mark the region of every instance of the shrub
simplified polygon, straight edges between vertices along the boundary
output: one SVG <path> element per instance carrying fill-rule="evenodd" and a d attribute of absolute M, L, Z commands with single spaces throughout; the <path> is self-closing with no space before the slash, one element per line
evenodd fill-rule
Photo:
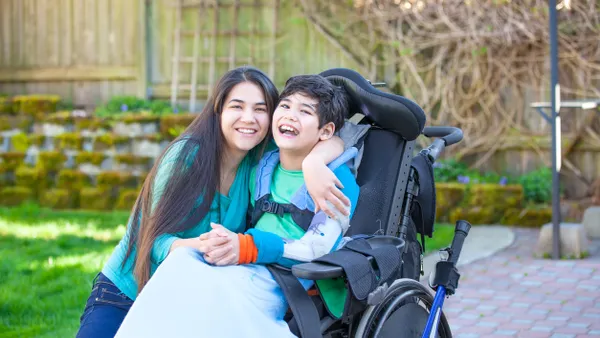
<path fill-rule="evenodd" d="M 33 193 L 30 188 L 24 187 L 17 186 L 13 187 L 8 187 L 0 188 L 0 204 L 7 206 L 17 206 L 22 204 L 25 202 L 33 200 Z"/>
<path fill-rule="evenodd" d="M 67 209 L 75 207 L 76 194 L 72 191 L 65 189 L 51 189 L 44 192 L 40 198 L 40 202 L 41 206 L 42 206 L 54 209 Z"/>
<path fill-rule="evenodd" d="M 86 174 L 82 172 L 77 170 L 67 169 L 63 169 L 58 173 L 56 187 L 71 190 L 75 190 L 79 191 L 84 187 L 91 185 L 90 178 Z"/>
<path fill-rule="evenodd" d="M 41 151 L 38 155 L 38 166 L 48 172 L 55 172 L 61 169 L 63 165 L 67 159 L 66 155 L 59 151 Z"/>
<path fill-rule="evenodd" d="M 521 176 L 518 181 L 522 185 L 524 192 L 524 198 L 526 202 L 533 203 L 550 203 L 552 196 L 552 172 L 550 168 L 544 167 L 537 170 L 535 170 Z"/>
<path fill-rule="evenodd" d="M 2 158 L 4 165 L 5 170 L 9 171 L 13 171 L 24 163 L 24 159 L 26 154 L 23 152 L 6 152 L 8 153 L 4 153 L 0 154 L 0 158 Z"/>
<path fill-rule="evenodd" d="M 79 203 L 81 209 L 92 210 L 108 210 L 112 209 L 112 199 L 109 193 L 103 189 L 97 188 L 86 187 L 81 190 Z"/>

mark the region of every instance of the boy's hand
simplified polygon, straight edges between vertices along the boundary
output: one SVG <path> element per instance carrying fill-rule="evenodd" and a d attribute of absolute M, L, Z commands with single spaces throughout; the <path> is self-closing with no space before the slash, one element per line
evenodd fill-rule
<path fill-rule="evenodd" d="M 216 238 L 228 238 L 227 244 L 215 246 L 208 246 L 205 252 L 204 258 L 208 263 L 220 266 L 227 265 L 234 265 L 238 263 L 239 257 L 239 239 L 237 234 L 225 228 L 221 224 L 211 223 L 213 230 L 200 236 L 198 240 L 207 242 Z"/>
<path fill-rule="evenodd" d="M 308 192 L 315 203 L 315 213 L 322 209 L 331 219 L 336 219 L 336 212 L 331 206 L 335 207 L 339 213 L 347 216 L 349 213 L 348 207 L 350 203 L 349 199 L 342 193 L 343 186 L 337 177 L 322 161 L 307 157 L 303 163 L 303 170 L 305 182 Z"/>

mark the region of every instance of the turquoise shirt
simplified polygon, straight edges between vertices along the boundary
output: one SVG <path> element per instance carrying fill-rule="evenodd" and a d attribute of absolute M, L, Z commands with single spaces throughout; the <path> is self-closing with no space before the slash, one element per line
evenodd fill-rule
<path fill-rule="evenodd" d="M 173 242 L 178 239 L 198 237 L 202 234 L 211 230 L 210 222 L 218 223 L 235 232 L 242 232 L 245 228 L 245 219 L 249 201 L 248 186 L 249 178 L 252 166 L 251 156 L 246 156 L 239 166 L 228 196 L 218 193 L 214 196 L 208 215 L 194 227 L 182 232 L 162 235 L 157 238 L 151 251 L 151 276 L 158 266 L 167 256 Z M 117 245 L 102 271 L 123 293 L 134 301 L 138 292 L 137 284 L 133 275 L 133 263 L 135 256 L 135 249 L 129 257 L 123 269 L 121 265 L 127 251 L 131 222 L 130 218 L 126 234 Z M 174 144 L 168 149 L 159 165 L 153 185 L 153 190 L 151 206 L 152 211 L 160 199 L 185 142 L 181 141 Z M 189 166 L 197 153 L 198 149 L 192 152 L 187 160 Z M 200 195 L 195 207 L 199 206 L 202 200 Z M 199 191 L 201 190 L 201 183 L 196 183 Z"/>

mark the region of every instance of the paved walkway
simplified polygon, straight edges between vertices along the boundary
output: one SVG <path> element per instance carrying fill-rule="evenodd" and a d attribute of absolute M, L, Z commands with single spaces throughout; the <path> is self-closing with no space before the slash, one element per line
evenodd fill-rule
<path fill-rule="evenodd" d="M 596 241 L 591 244 L 589 257 L 583 260 L 566 260 L 558 261 L 534 259 L 532 254 L 539 230 L 523 229 L 514 229 L 515 239 L 507 248 L 491 256 L 460 267 L 461 277 L 456 294 L 445 301 L 444 309 L 455 337 L 460 338 L 493 337 L 548 337 L 563 338 L 600 337 L 600 243 Z"/>

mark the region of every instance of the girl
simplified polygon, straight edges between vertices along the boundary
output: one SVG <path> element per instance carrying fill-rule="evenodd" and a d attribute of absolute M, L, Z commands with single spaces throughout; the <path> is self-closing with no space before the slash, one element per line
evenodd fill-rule
<path fill-rule="evenodd" d="M 203 110 L 179 138 L 172 142 L 158 159 L 149 174 L 133 209 L 126 234 L 116 247 L 107 263 L 95 279 L 92 290 L 80 320 L 80 326 L 77 337 L 113 337 L 135 299 L 156 269 L 172 250 L 179 247 L 191 247 L 203 253 L 207 247 L 228 245 L 228 237 L 217 237 L 201 241 L 198 236 L 211 230 L 210 223 L 222 224 L 233 232 L 242 232 L 246 224 L 246 213 L 250 197 L 248 189 L 250 170 L 267 146 L 271 146 L 270 125 L 278 98 L 277 89 L 264 73 L 252 67 L 241 67 L 227 72 L 216 86 L 215 93 L 207 102 Z M 342 185 L 325 165 L 343 152 L 343 142 L 338 138 L 318 144 L 304 164 L 307 188 L 318 206 L 332 216 L 334 211 L 327 207 L 328 200 L 345 213 L 349 201 L 336 186 Z"/>

